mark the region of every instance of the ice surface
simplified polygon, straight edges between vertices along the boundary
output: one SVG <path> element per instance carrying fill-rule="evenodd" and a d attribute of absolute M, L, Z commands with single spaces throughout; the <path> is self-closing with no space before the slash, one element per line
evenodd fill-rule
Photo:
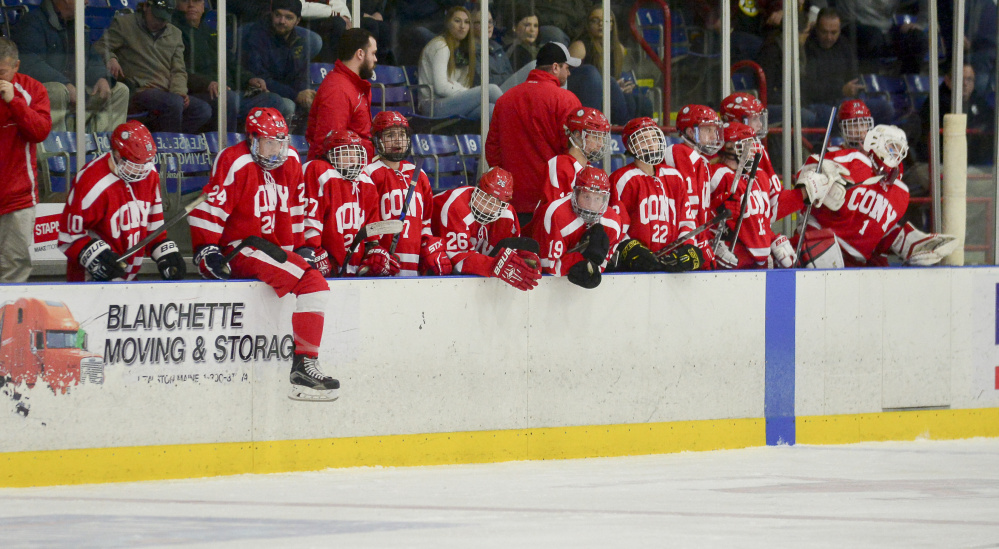
<path fill-rule="evenodd" d="M 252 475 L 195 480 L 0 490 L 0 546 L 5 547 L 319 547 L 487 547 L 761 547 L 956 547 L 973 548 L 999 547 L 999 439 L 874 443 L 840 446 L 793 446 L 638 457 L 409 468 L 354 468 L 311 473 Z"/>

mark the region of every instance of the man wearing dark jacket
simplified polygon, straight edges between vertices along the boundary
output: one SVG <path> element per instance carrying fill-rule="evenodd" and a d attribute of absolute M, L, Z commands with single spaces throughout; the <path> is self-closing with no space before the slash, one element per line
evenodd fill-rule
<path fill-rule="evenodd" d="M 43 0 L 39 8 L 28 12 L 13 29 L 13 37 L 19 48 L 21 61 L 21 72 L 43 83 L 51 100 L 52 131 L 67 131 L 75 128 L 67 128 L 66 119 L 68 110 L 74 106 L 76 101 L 74 29 L 73 23 L 75 0 Z M 86 47 L 85 77 L 87 101 L 87 132 L 109 132 L 126 120 L 129 95 L 128 87 L 110 77 L 99 55 L 93 52 L 88 43 Z"/>

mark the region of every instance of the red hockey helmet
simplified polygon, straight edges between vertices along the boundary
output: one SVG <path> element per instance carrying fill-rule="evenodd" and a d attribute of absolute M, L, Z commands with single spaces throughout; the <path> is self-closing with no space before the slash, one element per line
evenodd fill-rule
<path fill-rule="evenodd" d="M 748 125 L 738 122 L 728 122 L 723 124 L 723 132 L 725 144 L 724 151 L 724 155 L 737 160 L 741 157 L 746 147 L 750 147 L 747 163 L 751 162 L 753 156 L 763 150 L 762 145 L 756 137 L 756 132 Z M 748 166 L 743 166 L 744 169 Z"/>
<path fill-rule="evenodd" d="M 851 148 L 860 149 L 868 132 L 875 126 L 870 110 L 862 100 L 856 99 L 851 99 L 843 102 L 840 106 L 837 116 L 841 134 L 847 146 Z"/>
<path fill-rule="evenodd" d="M 157 151 L 154 139 L 146 126 L 136 120 L 132 120 L 119 125 L 113 132 L 111 138 L 111 148 L 117 155 L 112 154 L 111 158 L 117 175 L 128 184 L 145 179 L 154 168 L 153 164 Z"/>
<path fill-rule="evenodd" d="M 399 162 L 409 155 L 411 148 L 411 133 L 408 121 L 403 115 L 395 111 L 382 111 L 377 114 L 372 121 L 372 141 L 378 155 L 392 162 Z M 402 128 L 400 130 L 384 133 L 394 128 Z"/>
<path fill-rule="evenodd" d="M 654 165 L 662 163 L 665 157 L 666 145 L 665 135 L 652 118 L 646 117 L 632 119 L 625 127 L 621 136 L 626 150 L 637 159 L 647 164 Z"/>
<path fill-rule="evenodd" d="M 512 198 L 514 181 L 511 173 L 501 168 L 495 167 L 486 172 L 480 179 L 478 185 L 472 192 L 470 204 L 473 215 L 478 223 L 485 225 L 496 221 L 504 212 Z"/>
<path fill-rule="evenodd" d="M 603 113 L 596 109 L 583 107 L 568 115 L 563 129 L 569 137 L 570 144 L 581 150 L 588 161 L 595 162 L 603 158 L 610 141 L 610 125 Z"/>
<path fill-rule="evenodd" d="M 321 146 L 322 153 L 343 178 L 352 181 L 359 175 L 367 163 L 367 154 L 360 137 L 351 130 L 331 130 L 327 135 Z"/>
<path fill-rule="evenodd" d="M 751 94 L 743 92 L 736 92 L 722 100 L 720 112 L 722 120 L 726 122 L 736 121 L 751 126 L 756 132 L 757 136 L 761 138 L 766 136 L 768 129 L 768 113 L 761 101 Z"/>
<path fill-rule="evenodd" d="M 701 153 L 710 156 L 716 154 L 721 148 L 723 144 L 721 122 L 716 112 L 707 106 L 699 105 L 686 105 L 678 114 L 676 122 L 677 128 L 686 142 Z"/>
<path fill-rule="evenodd" d="M 588 226 L 598 222 L 608 206 L 610 197 L 611 183 L 606 173 L 601 169 L 589 166 L 582 169 L 577 175 L 571 198 L 573 210 Z"/>
<path fill-rule="evenodd" d="M 250 148 L 253 159 L 262 169 L 271 170 L 281 166 L 287 159 L 290 141 L 288 127 L 284 118 L 278 110 L 273 108 L 255 108 L 248 114 L 245 125 L 246 134 L 251 143 Z"/>

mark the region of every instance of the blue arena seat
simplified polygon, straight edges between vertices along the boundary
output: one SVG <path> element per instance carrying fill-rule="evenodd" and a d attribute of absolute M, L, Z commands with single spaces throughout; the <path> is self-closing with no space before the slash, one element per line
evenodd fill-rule
<path fill-rule="evenodd" d="M 335 64 L 323 63 L 310 63 L 309 72 L 310 70 L 310 82 L 313 87 L 316 88 L 321 84 L 327 74 L 334 70 Z"/>
<path fill-rule="evenodd" d="M 216 158 L 221 150 L 237 144 L 245 139 L 244 134 L 231 132 L 226 134 L 226 144 L 221 148 L 217 132 L 207 132 L 204 134 L 207 149 L 212 159 Z"/>
<path fill-rule="evenodd" d="M 479 172 L 479 167 L 480 159 L 483 153 L 481 138 L 480 134 L 465 134 L 456 136 L 460 153 L 464 160 L 465 164 L 465 170 L 470 179 L 470 184 L 474 184 Z"/>
<path fill-rule="evenodd" d="M 37 154 L 41 169 L 39 178 L 41 186 L 40 191 L 43 200 L 55 193 L 68 192 L 77 173 L 76 144 L 76 132 L 51 132 L 40 145 Z M 87 162 L 98 156 L 100 152 L 93 136 L 88 134 L 86 138 Z"/>
<path fill-rule="evenodd" d="M 309 144 L 304 135 L 300 135 L 292 134 L 290 137 L 290 144 L 298 153 L 303 163 L 308 155 L 309 148 Z"/>
<path fill-rule="evenodd" d="M 464 159 L 461 155 L 457 139 L 453 136 L 425 134 L 417 134 L 412 136 L 413 153 L 417 163 L 422 163 L 422 168 L 427 174 L 435 192 L 468 184 L 468 177 L 466 172 Z"/>
<path fill-rule="evenodd" d="M 158 132 L 152 134 L 157 145 L 157 168 L 160 174 L 165 209 L 170 209 L 180 204 L 181 197 L 186 194 L 199 192 L 208 182 L 212 167 L 212 159 L 204 136 L 200 134 L 189 134 Z"/>
<path fill-rule="evenodd" d="M 400 67 L 387 65 L 377 65 L 370 81 L 372 86 L 372 114 L 385 110 L 399 111 L 406 116 L 412 116 L 415 112 L 415 103 L 412 93 L 410 84 L 404 69 Z"/>

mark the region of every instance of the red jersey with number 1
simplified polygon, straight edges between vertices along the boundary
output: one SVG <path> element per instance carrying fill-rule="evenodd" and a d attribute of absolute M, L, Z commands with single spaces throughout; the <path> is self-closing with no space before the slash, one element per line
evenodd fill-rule
<path fill-rule="evenodd" d="M 814 207 L 807 225 L 817 229 L 830 229 L 835 233 L 843 252 L 847 266 L 865 265 L 874 258 L 887 253 L 898 231 L 909 202 L 909 190 L 901 180 L 896 180 L 894 184 L 888 185 L 881 179 L 870 182 L 847 186 L 844 205 L 837 211 L 832 211 L 822 206 Z"/>
<path fill-rule="evenodd" d="M 444 239 L 447 253 L 456 273 L 484 276 L 492 276 L 489 272 L 494 260 L 488 256 L 501 239 L 520 236 L 520 228 L 518 219 L 512 207 L 508 206 L 497 220 L 484 226 L 475 220 L 470 205 L 470 200 L 475 188 L 466 186 L 442 192 L 434 196 L 434 213 L 432 219 L 432 233 Z"/>
<path fill-rule="evenodd" d="M 403 209 L 412 178 L 416 176 L 416 188 L 413 194 L 395 252 L 400 262 L 400 276 L 417 276 L 423 237 L 432 235 L 430 224 L 433 207 L 433 193 L 427 176 L 422 170 L 415 176 L 415 165 L 407 161 L 401 161 L 398 170 L 391 168 L 381 159 L 376 157 L 374 162 L 365 167 L 358 179 L 361 184 L 370 184 L 374 186 L 376 203 L 375 214 L 371 221 L 399 219 Z M 387 249 L 391 246 L 394 235 L 385 235 L 379 238 L 379 244 Z"/>
<path fill-rule="evenodd" d="M 758 170 L 749 193 L 749 201 L 739 232 L 738 239 L 732 251 L 739 260 L 737 268 L 766 268 L 771 250 L 770 245 L 776 237 L 771 226 L 776 208 L 776 198 L 777 194 L 771 186 L 771 180 L 765 173 Z M 713 175 L 710 183 L 713 209 L 723 204 L 734 215 L 725 222 L 729 229 L 729 234 L 734 234 L 743 200 L 746 194 L 749 182 L 748 175 L 742 176 L 734 194 L 730 192 L 735 173 L 732 169 L 722 164 L 716 164 L 712 166 Z"/>

